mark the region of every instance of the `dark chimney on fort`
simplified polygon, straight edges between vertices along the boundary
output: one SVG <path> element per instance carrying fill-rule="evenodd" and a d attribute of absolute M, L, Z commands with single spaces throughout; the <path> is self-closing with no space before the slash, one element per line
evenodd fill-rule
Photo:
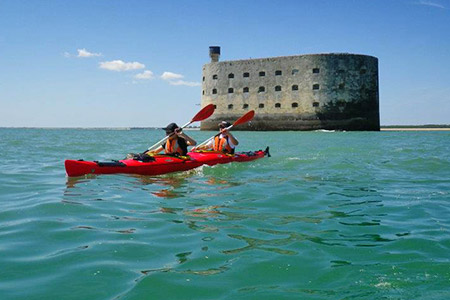
<path fill-rule="evenodd" d="M 220 47 L 218 46 L 210 46 L 209 49 L 209 53 L 211 60 L 211 62 L 217 62 L 219 61 L 220 53 Z"/>

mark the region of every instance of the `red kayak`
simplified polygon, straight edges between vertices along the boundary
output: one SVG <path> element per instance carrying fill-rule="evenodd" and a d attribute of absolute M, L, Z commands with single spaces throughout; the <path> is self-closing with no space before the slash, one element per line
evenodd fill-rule
<path fill-rule="evenodd" d="M 223 164 L 233 162 L 243 162 L 252 161 L 266 156 L 270 157 L 269 148 L 268 146 L 263 152 L 263 150 L 244 152 L 238 152 L 234 154 L 225 154 L 220 152 L 212 151 L 201 151 L 189 152 L 188 154 L 191 158 L 195 160 L 211 166 L 218 164 Z"/>
<path fill-rule="evenodd" d="M 120 173 L 127 174 L 150 175 L 158 175 L 175 172 L 189 170 L 200 166 L 204 163 L 188 157 L 179 157 L 164 155 L 153 156 L 152 161 L 147 162 L 131 159 L 127 159 L 116 161 L 106 162 L 75 160 L 65 160 L 65 166 L 66 172 L 69 177 L 73 177 L 91 174 L 115 174 Z"/>
<path fill-rule="evenodd" d="M 190 170 L 205 164 L 212 166 L 213 165 L 234 162 L 245 162 L 255 160 L 266 156 L 270 156 L 268 146 L 265 151 L 260 150 L 247 152 L 241 152 L 231 155 L 218 152 L 210 151 L 189 152 L 187 156 L 156 155 L 151 157 L 151 161 L 145 162 L 134 159 L 129 159 L 107 162 L 76 160 L 65 160 L 65 166 L 66 172 L 69 177 L 75 177 L 90 174 L 119 174 L 158 175 L 175 172 Z"/>

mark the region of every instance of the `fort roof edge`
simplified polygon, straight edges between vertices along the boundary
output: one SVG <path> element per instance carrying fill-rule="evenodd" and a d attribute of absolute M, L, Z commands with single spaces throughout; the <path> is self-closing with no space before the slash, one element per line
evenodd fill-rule
<path fill-rule="evenodd" d="M 214 62 L 210 62 L 203 65 L 215 64 L 226 63 L 235 62 L 239 62 L 253 60 L 251 61 L 262 60 L 268 60 L 284 58 L 291 58 L 311 56 L 359 56 L 370 57 L 375 59 L 378 60 L 376 56 L 364 54 L 349 53 L 341 52 L 330 52 L 332 53 L 328 53 L 306 54 L 293 55 L 281 56 L 276 56 L 272 57 L 256 58 L 241 59 L 231 60 L 226 60 Z"/>

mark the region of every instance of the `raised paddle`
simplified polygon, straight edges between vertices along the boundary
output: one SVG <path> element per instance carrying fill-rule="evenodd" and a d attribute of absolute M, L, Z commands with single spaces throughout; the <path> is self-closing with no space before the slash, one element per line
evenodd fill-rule
<path fill-rule="evenodd" d="M 231 125 L 228 127 L 224 129 L 229 130 L 233 127 L 241 124 L 246 123 L 252 120 L 255 114 L 254 110 L 251 110 L 237 120 Z M 212 136 L 212 137 L 195 147 L 196 149 L 201 146 L 206 144 L 216 136 Z"/>
<path fill-rule="evenodd" d="M 204 120 L 211 116 L 215 110 L 215 106 L 213 104 L 209 104 L 203 108 L 192 118 L 190 122 L 187 123 L 181 127 L 182 129 L 190 125 L 191 123 Z M 155 149 L 168 139 L 171 135 L 168 135 L 147 149 L 144 153 Z"/>

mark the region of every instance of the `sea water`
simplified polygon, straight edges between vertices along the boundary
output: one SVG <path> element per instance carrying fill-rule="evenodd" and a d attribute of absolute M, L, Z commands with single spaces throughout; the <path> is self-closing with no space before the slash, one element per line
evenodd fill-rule
<path fill-rule="evenodd" d="M 0 299 L 450 299 L 450 132 L 235 132 L 241 151 L 270 148 L 272 157 L 251 162 L 201 167 L 191 171 L 159 176 L 107 175 L 67 178 L 64 169 L 64 159 L 106 160 L 124 158 L 128 152 L 140 152 L 164 136 L 161 130 L 49 129 L 0 129 Z M 208 138 L 214 132 L 187 131 L 197 142 Z"/>

